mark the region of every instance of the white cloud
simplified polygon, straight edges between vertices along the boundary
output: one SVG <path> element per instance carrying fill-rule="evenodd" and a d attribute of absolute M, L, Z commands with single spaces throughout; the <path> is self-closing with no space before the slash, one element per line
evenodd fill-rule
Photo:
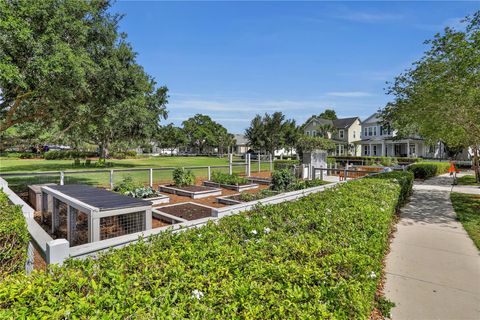
<path fill-rule="evenodd" d="M 346 91 L 344 92 L 328 92 L 327 94 L 328 96 L 339 97 L 371 97 L 372 95 L 371 93 L 360 91 Z"/>
<path fill-rule="evenodd" d="M 379 13 L 359 12 L 351 12 L 340 16 L 340 18 L 347 20 L 359 22 L 376 23 L 403 20 L 404 16 L 400 14 L 388 13 Z"/>

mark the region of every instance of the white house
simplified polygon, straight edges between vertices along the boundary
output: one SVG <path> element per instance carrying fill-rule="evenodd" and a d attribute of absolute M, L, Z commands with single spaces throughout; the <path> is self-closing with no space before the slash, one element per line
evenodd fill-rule
<path fill-rule="evenodd" d="M 334 152 L 332 154 L 341 156 L 342 155 L 356 155 L 359 151 L 359 147 L 354 143 L 360 140 L 361 124 L 359 117 L 343 118 L 334 120 L 324 119 L 316 117 L 312 117 L 304 126 L 304 134 L 314 136 L 318 136 L 322 134 L 320 131 L 323 126 L 332 128 L 331 132 L 327 132 L 326 138 L 330 139 L 335 142 L 336 147 Z"/>
<path fill-rule="evenodd" d="M 435 153 L 439 150 L 434 146 L 428 146 L 421 137 L 417 135 L 406 138 L 397 138 L 396 131 L 388 126 L 382 126 L 382 119 L 379 113 L 375 113 L 366 119 L 361 124 L 361 140 L 355 143 L 360 147 L 360 153 L 357 152 L 356 156 L 384 156 L 407 157 L 429 157 L 433 158 Z"/>

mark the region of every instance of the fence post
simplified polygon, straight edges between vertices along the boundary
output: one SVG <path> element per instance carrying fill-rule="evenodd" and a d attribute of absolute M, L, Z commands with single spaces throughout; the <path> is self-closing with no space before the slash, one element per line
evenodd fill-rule
<path fill-rule="evenodd" d="M 58 239 L 47 242 L 46 247 L 46 260 L 47 265 L 50 264 L 57 263 L 61 265 L 65 259 L 67 259 L 69 255 L 69 242 L 65 239 Z"/>
<path fill-rule="evenodd" d="M 64 185 L 64 173 L 62 170 L 60 173 L 60 185 Z"/>
<path fill-rule="evenodd" d="M 324 173 L 323 170 L 324 168 L 320 168 L 320 178 L 323 182 L 324 177 Z"/>
<path fill-rule="evenodd" d="M 273 170 L 273 162 L 272 155 L 270 152 L 269 156 L 270 168 L 270 172 L 274 171 Z"/>
<path fill-rule="evenodd" d="M 261 172 L 261 157 L 260 153 L 257 154 L 258 160 L 258 172 Z"/>
<path fill-rule="evenodd" d="M 114 171 L 112 168 L 110 171 L 110 190 L 113 190 L 114 186 L 114 181 L 113 177 L 114 175 Z"/>
<path fill-rule="evenodd" d="M 247 154 L 247 177 L 250 177 L 251 173 L 251 155 L 249 154 Z"/>
<path fill-rule="evenodd" d="M 153 168 L 150 168 L 149 171 L 149 185 L 152 189 L 153 185 Z"/>
<path fill-rule="evenodd" d="M 348 171 L 347 173 L 348 168 L 346 166 L 344 169 L 344 180 L 347 181 L 347 177 Z"/>
<path fill-rule="evenodd" d="M 207 169 L 208 175 L 208 179 L 206 180 L 210 181 L 211 179 L 211 166 L 208 166 Z"/>
<path fill-rule="evenodd" d="M 233 160 L 233 156 L 230 152 L 229 157 L 229 174 L 231 175 L 233 172 L 232 164 Z"/>

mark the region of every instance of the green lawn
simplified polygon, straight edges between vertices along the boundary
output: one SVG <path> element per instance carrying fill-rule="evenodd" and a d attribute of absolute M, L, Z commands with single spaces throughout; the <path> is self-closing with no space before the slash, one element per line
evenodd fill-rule
<path fill-rule="evenodd" d="M 479 250 L 480 248 L 480 195 L 474 195 L 458 193 L 451 193 L 451 200 L 455 211 L 459 220 L 463 225 L 465 229 L 476 245 Z"/>
<path fill-rule="evenodd" d="M 144 169 L 146 170 L 120 172 L 116 171 L 114 174 L 114 184 L 120 182 L 125 176 L 131 176 L 137 181 L 147 184 L 149 181 L 149 168 L 172 167 L 207 166 L 225 166 L 229 164 L 227 158 L 205 157 L 165 157 L 153 157 L 119 160 L 109 160 L 114 166 L 106 168 L 84 167 L 73 167 L 73 160 L 18 159 L 4 158 L 0 158 L 0 173 L 44 172 L 45 171 L 66 171 L 64 180 L 66 184 L 73 183 L 81 183 L 98 186 L 109 187 L 110 175 L 109 171 L 112 169 Z M 53 183 L 59 183 L 60 177 L 58 173 L 50 175 L 13 177 L 4 177 L 12 188 L 17 192 L 26 191 L 26 186 L 30 184 Z M 155 183 L 162 183 L 171 180 L 172 170 L 154 170 L 153 178 Z M 194 173 L 197 177 L 206 177 L 208 173 L 206 168 L 204 169 L 193 169 Z M 239 173 L 245 173 L 245 166 L 234 166 L 233 171 Z M 258 172 L 258 162 L 252 161 L 251 173 Z M 269 163 L 265 162 L 261 164 L 261 171 L 269 170 Z M 212 171 L 219 170 L 224 172 L 228 172 L 228 168 L 212 169 Z M 90 173 L 74 173 L 80 170 L 84 170 L 93 171 Z M 242 159 L 234 159 L 234 161 L 242 162 Z M 102 169 L 105 172 L 97 172 Z"/>
<path fill-rule="evenodd" d="M 466 176 L 459 177 L 457 180 L 458 184 L 461 185 L 479 185 L 476 181 L 475 176 L 473 175 L 464 175 Z"/>

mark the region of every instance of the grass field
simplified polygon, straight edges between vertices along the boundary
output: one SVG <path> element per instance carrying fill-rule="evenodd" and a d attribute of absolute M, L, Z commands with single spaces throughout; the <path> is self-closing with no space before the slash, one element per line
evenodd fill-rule
<path fill-rule="evenodd" d="M 473 175 L 464 175 L 466 176 L 459 177 L 457 180 L 458 184 L 461 185 L 479 185 L 476 181 L 475 176 Z"/>
<path fill-rule="evenodd" d="M 135 180 L 148 185 L 149 179 L 149 168 L 174 167 L 207 166 L 228 166 L 228 158 L 204 157 L 150 157 L 143 158 L 119 160 L 109 160 L 113 165 L 107 168 L 85 167 L 77 167 L 73 166 L 73 160 L 18 159 L 4 158 L 0 158 L 0 174 L 13 173 L 43 172 L 48 171 L 66 171 L 64 180 L 65 184 L 78 183 L 107 187 L 110 182 L 110 170 L 123 169 L 121 170 L 135 169 L 135 171 L 114 171 L 114 184 L 119 182 L 127 176 L 131 176 Z M 60 176 L 57 172 L 53 174 L 37 176 L 33 175 L 18 177 L 4 177 L 8 182 L 11 188 L 18 192 L 25 191 L 28 184 L 55 183 L 60 183 Z M 171 180 L 172 170 L 153 170 L 153 177 L 154 184 L 164 183 Z M 207 178 L 208 172 L 206 168 L 200 169 L 192 169 L 197 178 Z M 237 173 L 245 173 L 245 165 L 233 166 L 233 171 Z M 258 162 L 252 162 L 251 172 L 258 172 Z M 261 171 L 269 170 L 269 163 L 265 162 L 261 164 Z M 228 172 L 228 168 L 218 168 L 211 171 L 219 170 L 223 172 Z M 235 162 L 243 163 L 242 159 L 234 159 Z M 83 172 L 75 173 L 75 171 L 84 171 L 86 170 L 92 172 Z"/>
<path fill-rule="evenodd" d="M 451 193 L 451 200 L 458 219 L 463 225 L 465 229 L 476 245 L 480 251 L 480 195 L 474 195 L 458 193 L 453 192 L 455 193 Z"/>

